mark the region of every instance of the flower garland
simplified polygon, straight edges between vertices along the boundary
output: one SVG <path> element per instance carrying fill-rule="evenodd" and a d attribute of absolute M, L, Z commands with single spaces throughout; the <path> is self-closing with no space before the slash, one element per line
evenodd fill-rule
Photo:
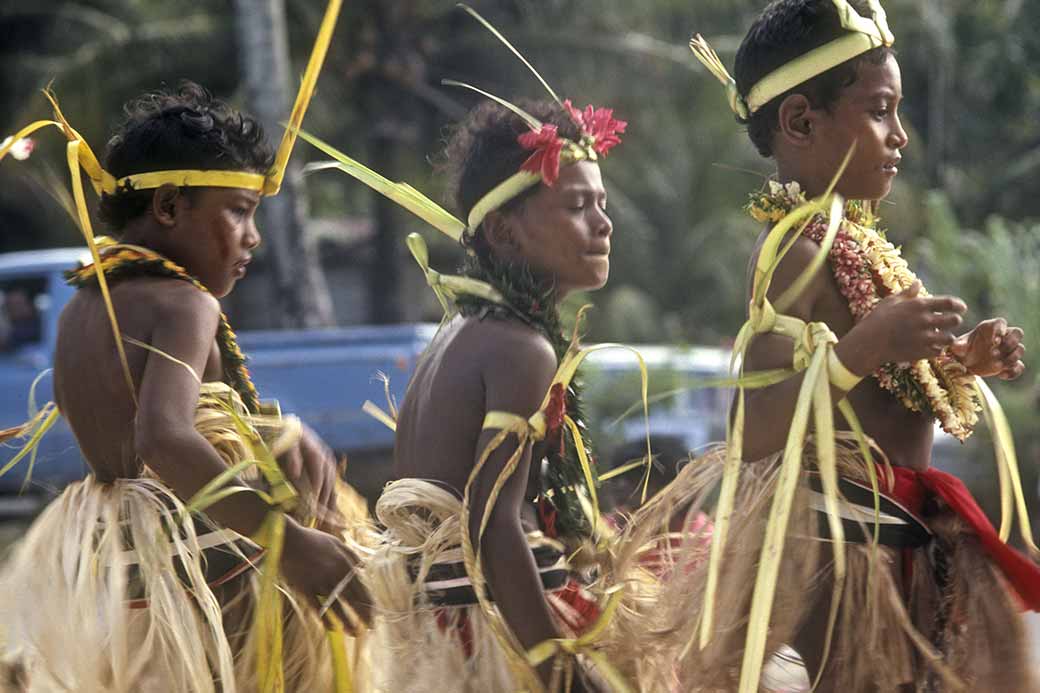
<path fill-rule="evenodd" d="M 562 425 L 564 414 L 569 414 L 582 432 L 587 431 L 582 408 L 580 384 L 572 380 L 565 393 L 561 385 L 554 386 L 546 412 L 547 432 L 545 440 L 548 462 L 540 479 L 542 489 L 538 499 L 541 528 L 549 537 L 585 539 L 591 536 L 592 528 L 577 493 L 589 493 L 577 451 L 577 442 L 567 427 Z M 536 280 L 527 268 L 501 262 L 492 257 L 482 260 L 468 255 L 461 270 L 462 275 L 489 283 L 504 296 L 505 303 L 496 303 L 475 295 L 461 294 L 455 301 L 462 316 L 474 316 L 479 318 L 518 319 L 542 333 L 550 342 L 558 359 L 562 359 L 571 343 L 562 330 L 554 288 L 547 288 Z M 589 459 L 594 459 L 582 435 L 581 442 Z M 592 465 L 594 481 L 597 474 L 596 466 Z"/>
<path fill-rule="evenodd" d="M 886 239 L 884 231 L 878 228 L 878 220 L 862 201 L 848 201 L 844 219 L 828 255 L 834 276 L 856 322 L 867 316 L 882 299 L 909 288 L 918 279 L 908 266 L 899 249 Z M 874 373 L 881 386 L 896 396 L 908 410 L 929 414 L 938 420 L 944 431 L 963 441 L 970 436 L 977 421 L 980 407 L 974 385 L 974 378 L 960 362 L 946 350 L 936 357 L 911 363 L 886 363 Z M 771 180 L 767 189 L 752 194 L 746 210 L 755 220 L 764 223 L 776 223 L 797 206 L 806 203 L 806 198 L 796 181 L 783 185 Z M 803 235 L 818 243 L 822 242 L 828 224 L 822 215 L 817 215 L 805 227 Z M 922 287 L 921 296 L 930 295 Z"/>
<path fill-rule="evenodd" d="M 201 291 L 209 293 L 206 287 L 183 268 L 159 254 L 142 247 L 116 244 L 99 238 L 98 246 L 103 252 L 101 264 L 107 280 L 113 281 L 142 276 L 156 276 L 174 278 L 189 282 Z M 225 314 L 221 312 L 216 339 L 220 351 L 225 381 L 237 392 L 250 412 L 257 414 L 260 410 L 260 399 L 247 368 L 245 357 L 239 346 Z M 65 277 L 68 283 L 79 288 L 94 284 L 98 268 L 91 263 L 66 272 Z"/>

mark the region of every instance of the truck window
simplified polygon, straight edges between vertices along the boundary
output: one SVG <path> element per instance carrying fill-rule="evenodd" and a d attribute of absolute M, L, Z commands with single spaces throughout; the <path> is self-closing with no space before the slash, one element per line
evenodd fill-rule
<path fill-rule="evenodd" d="M 0 281 L 0 352 L 7 353 L 19 350 L 24 347 L 39 344 L 42 340 L 42 315 L 46 308 L 47 295 L 45 278 Z"/>

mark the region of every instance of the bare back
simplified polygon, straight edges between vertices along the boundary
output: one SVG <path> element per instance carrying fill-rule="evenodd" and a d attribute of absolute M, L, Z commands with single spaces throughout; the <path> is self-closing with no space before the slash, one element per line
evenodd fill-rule
<path fill-rule="evenodd" d="M 457 316 L 438 333 L 425 352 L 410 382 L 400 414 L 396 438 L 394 472 L 397 477 L 432 479 L 443 483 L 460 492 L 465 488 L 479 446 L 485 414 L 489 409 L 486 377 L 489 372 L 506 376 L 505 388 L 546 390 L 551 379 L 551 369 L 548 375 L 528 372 L 516 366 L 525 360 L 517 348 L 530 341 L 543 357 L 548 343 L 531 328 L 518 322 L 494 319 L 482 320 Z M 507 379 L 516 379 L 512 386 Z"/>
<path fill-rule="evenodd" d="M 78 290 L 60 315 L 54 363 L 54 385 L 56 402 L 73 431 L 86 461 L 101 480 L 140 476 L 142 465 L 134 451 L 135 407 L 129 393 L 117 353 L 109 320 L 100 291 L 95 286 Z M 110 285 L 112 298 L 122 335 L 150 344 L 155 326 L 172 318 L 168 306 L 187 297 L 197 298 L 199 290 L 182 280 L 165 278 L 139 278 L 124 280 Z M 141 347 L 123 342 L 135 389 L 139 390 L 148 352 Z M 211 338 L 213 345 L 202 377 L 205 382 L 221 380 L 221 364 L 214 334 Z M 199 324 L 181 320 L 183 330 L 199 329 Z"/>

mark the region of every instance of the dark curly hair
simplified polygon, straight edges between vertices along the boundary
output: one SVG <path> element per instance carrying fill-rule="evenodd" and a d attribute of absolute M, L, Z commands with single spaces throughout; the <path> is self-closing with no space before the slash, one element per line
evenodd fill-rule
<path fill-rule="evenodd" d="M 768 5 L 749 30 L 737 52 L 734 71 L 738 92 L 745 98 L 756 83 L 781 66 L 806 53 L 848 33 L 842 26 L 832 0 L 776 0 Z M 762 156 L 772 156 L 773 135 L 779 130 L 779 107 L 788 96 L 795 93 L 804 95 L 814 108 L 830 109 L 840 97 L 842 91 L 857 80 L 859 66 L 865 61 L 878 65 L 895 52 L 886 47 L 879 47 L 848 60 L 774 98 L 741 123 L 747 125 L 749 137 Z M 869 5 L 863 0 L 850 0 L 850 4 L 863 16 L 869 16 Z"/>
<path fill-rule="evenodd" d="M 191 81 L 182 81 L 174 91 L 164 90 L 147 93 L 124 105 L 125 119 L 108 142 L 103 159 L 103 167 L 116 178 L 143 172 L 181 169 L 230 170 L 264 173 L 273 165 L 274 155 L 260 123 L 211 95 L 206 89 Z M 155 191 L 126 188 L 111 194 L 101 195 L 100 217 L 117 233 L 130 221 L 146 212 Z"/>
<path fill-rule="evenodd" d="M 516 139 L 530 129 L 525 121 L 508 109 L 494 102 L 488 101 L 474 108 L 463 121 L 453 128 L 442 156 L 443 162 L 441 167 L 448 176 L 449 184 L 448 194 L 460 219 L 465 220 L 473 207 L 486 193 L 517 172 L 532 152 L 521 147 Z M 581 138 L 581 130 L 568 113 L 557 103 L 545 100 L 517 102 L 518 106 L 543 123 L 557 126 L 559 136 L 575 141 Z M 473 235 L 466 233 L 462 243 L 482 258 L 487 257 L 488 247 L 479 227 Z M 509 212 L 518 209 L 529 196 L 539 189 L 537 184 L 503 205 L 498 211 Z"/>

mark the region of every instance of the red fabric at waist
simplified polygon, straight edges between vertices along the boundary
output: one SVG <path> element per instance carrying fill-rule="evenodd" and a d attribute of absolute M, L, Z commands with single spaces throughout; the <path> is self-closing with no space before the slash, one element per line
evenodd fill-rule
<path fill-rule="evenodd" d="M 975 532 L 985 550 L 1004 575 L 1027 609 L 1040 612 L 1040 567 L 1024 555 L 1004 543 L 963 482 L 955 476 L 934 468 L 918 471 L 902 467 L 894 467 L 895 479 L 887 493 L 917 515 L 921 515 L 928 497 L 938 497 Z"/>

